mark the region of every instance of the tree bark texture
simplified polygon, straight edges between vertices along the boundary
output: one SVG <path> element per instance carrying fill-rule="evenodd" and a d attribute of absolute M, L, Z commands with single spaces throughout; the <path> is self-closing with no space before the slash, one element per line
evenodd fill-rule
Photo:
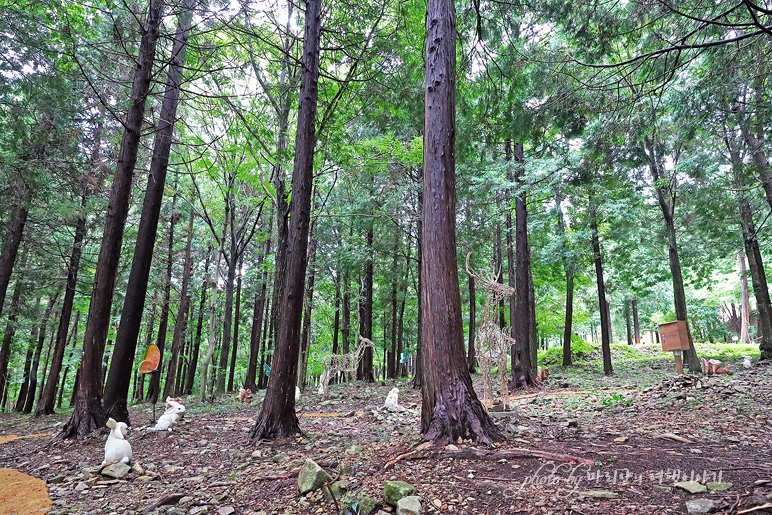
<path fill-rule="evenodd" d="M 745 253 L 741 247 L 738 252 L 738 256 L 741 284 L 741 326 L 739 343 L 750 343 L 749 329 L 750 315 L 749 291 L 747 275 Z"/>
<path fill-rule="evenodd" d="M 195 335 L 192 344 L 191 356 L 187 372 L 184 389 L 184 393 L 187 395 L 192 395 L 197 370 L 197 366 L 200 348 L 204 317 L 204 313 L 206 306 L 208 281 L 206 277 L 202 282 L 197 322 Z M 205 276 L 209 275 L 209 268 L 211 257 L 211 247 L 207 255 L 204 268 Z"/>
<path fill-rule="evenodd" d="M 243 267 L 243 254 L 241 254 L 239 265 L 239 272 L 237 280 L 236 289 L 234 313 L 233 336 L 233 341 L 228 378 L 227 392 L 234 392 L 235 369 L 238 349 L 239 338 L 240 320 L 241 295 L 242 291 L 242 275 L 241 271 Z"/>
<path fill-rule="evenodd" d="M 128 209 L 147 96 L 151 85 L 154 57 L 165 0 L 150 0 L 147 20 L 142 28 L 139 54 L 135 68 L 131 96 L 133 102 L 127 114 L 110 196 L 110 200 L 97 265 L 84 337 L 80 377 L 73 414 L 58 436 L 64 438 L 87 434 L 104 426 L 106 419 L 101 403 L 102 393 L 101 364 L 110 321 L 110 314 L 123 235 Z"/>
<path fill-rule="evenodd" d="M 675 199 L 673 195 L 665 196 L 670 190 L 661 184 L 661 180 L 666 178 L 660 154 L 653 139 L 649 138 L 644 142 L 644 152 L 649 162 L 649 167 L 657 200 L 663 215 L 668 239 L 669 264 L 672 278 L 674 294 L 674 308 L 676 319 L 687 322 L 687 332 L 689 343 L 689 350 L 684 352 L 684 356 L 690 372 L 695 373 L 701 373 L 701 364 L 695 349 L 688 319 L 685 290 L 677 243 L 677 237 L 674 218 L 675 214 Z"/>
<path fill-rule="evenodd" d="M 456 19 L 454 2 L 450 0 L 428 0 L 426 23 L 424 166 L 423 192 L 424 200 L 422 237 L 423 251 L 421 264 L 422 346 L 422 397 L 421 430 L 424 439 L 439 444 L 454 442 L 459 438 L 472 440 L 486 444 L 503 439 L 503 435 L 490 419 L 474 390 L 466 362 L 457 263 L 455 230 L 456 208 L 455 173 L 455 129 Z"/>
<path fill-rule="evenodd" d="M 522 143 L 516 142 L 513 146 L 514 161 L 517 163 L 514 177 L 521 191 L 515 195 L 515 230 L 516 264 L 515 274 L 516 282 L 516 300 L 514 318 L 511 322 L 515 329 L 514 336 L 516 341 L 511 360 L 511 371 L 510 388 L 519 388 L 536 384 L 535 365 L 532 358 L 531 343 L 535 328 L 535 321 L 533 317 L 533 303 L 530 272 L 531 264 L 528 239 L 526 194 L 522 189 L 522 176 L 524 172 L 524 152 Z"/>
<path fill-rule="evenodd" d="M 31 413 L 35 402 L 35 395 L 37 391 L 39 361 L 45 341 L 48 322 L 49 319 L 59 295 L 58 291 L 50 297 L 39 326 L 37 342 L 30 372 L 29 386 L 22 412 L 26 414 Z M 58 378 L 59 370 L 54 370 L 54 365 L 61 369 L 61 360 L 57 363 L 51 363 L 51 370 L 48 376 L 49 380 L 54 375 Z M 40 400 L 37 404 L 40 405 Z"/>
<path fill-rule="evenodd" d="M 740 224 L 743 236 L 745 252 L 747 256 L 758 312 L 758 332 L 760 336 L 760 347 L 762 359 L 772 359 L 772 307 L 765 270 L 756 231 L 751 204 L 743 193 L 745 186 L 742 176 L 743 164 L 738 151 L 730 147 L 730 153 L 732 161 L 734 177 L 734 185 L 737 191 Z"/>
<path fill-rule="evenodd" d="M 11 217 L 10 229 L 4 240 L 2 253 L 0 253 L 0 314 L 2 314 L 3 307 L 7 291 L 18 252 L 28 215 L 29 205 L 32 195 L 32 188 L 25 182 L 19 179 L 18 184 L 18 193 Z"/>
<path fill-rule="evenodd" d="M 189 302 L 188 295 L 188 290 L 192 269 L 192 263 L 191 252 L 193 232 L 194 213 L 192 209 L 189 215 L 188 231 L 183 268 L 183 275 L 180 290 L 180 296 L 173 335 L 171 353 L 165 385 L 164 389 L 163 398 L 176 396 L 175 385 L 177 370 L 178 359 L 183 341 L 184 332 L 187 319 Z"/>
<path fill-rule="evenodd" d="M 158 331 L 156 341 L 156 345 L 160 352 L 160 361 L 157 370 L 150 374 L 150 379 L 147 392 L 147 399 L 153 404 L 157 403 L 161 388 L 160 382 L 163 369 L 163 360 L 165 345 L 167 338 L 169 314 L 171 302 L 171 292 L 172 272 L 173 264 L 175 260 L 174 253 L 174 230 L 179 216 L 176 210 L 177 193 L 175 194 L 172 201 L 168 238 L 167 259 L 166 273 L 164 279 L 164 286 L 163 297 L 161 301 L 161 312 Z"/>
<path fill-rule="evenodd" d="M 48 415 L 53 414 L 60 372 L 63 361 L 67 340 L 67 334 L 69 330 L 77 284 L 77 280 L 82 249 L 86 231 L 85 205 L 87 198 L 84 192 L 81 199 L 81 211 L 78 216 L 75 229 L 75 235 L 69 261 L 65 293 L 55 340 L 53 350 L 51 369 L 44 387 L 41 392 L 41 398 L 35 410 L 35 416 Z"/>
<path fill-rule="evenodd" d="M 299 423 L 295 411 L 295 389 L 300 341 L 300 335 L 307 253 L 313 180 L 313 163 L 315 144 L 315 124 L 318 98 L 319 54 L 321 26 L 321 0 L 306 0 L 306 12 L 299 102 L 288 236 L 289 244 L 286 254 L 286 269 L 277 271 L 277 275 L 286 275 L 281 301 L 284 306 L 281 319 L 277 323 L 275 350 L 268 389 L 255 425 L 250 434 L 251 438 L 270 439 L 291 436 L 300 433 Z"/>
<path fill-rule="evenodd" d="M 575 266 L 568 254 L 569 247 L 566 238 L 566 222 L 561 205 L 563 200 L 562 196 L 557 196 L 556 200 L 558 221 L 557 228 L 558 233 L 562 241 L 561 247 L 563 251 L 562 263 L 566 279 L 566 298 L 564 324 L 562 364 L 565 367 L 572 365 L 572 351 L 571 346 L 573 311 L 574 281 L 574 270 Z"/>
<path fill-rule="evenodd" d="M 26 284 L 21 277 L 24 273 L 19 273 L 16 279 L 10 305 L 5 329 L 0 347 L 0 399 L 7 396 L 9 386 L 8 367 L 10 356 L 11 344 L 15 336 L 18 320 L 18 313 L 24 301 L 24 296 Z M 26 267 L 26 249 L 22 254 L 19 267 L 23 272 Z"/>
<path fill-rule="evenodd" d="M 268 272 L 262 268 L 266 258 L 270 253 L 271 243 L 270 232 L 273 222 L 272 217 L 268 224 L 269 235 L 266 239 L 264 251 L 259 254 L 258 260 L 255 266 L 260 271 L 260 278 L 256 290 L 252 318 L 252 322 L 250 334 L 250 350 L 247 371 L 243 387 L 256 392 L 258 388 L 258 384 L 257 379 L 259 375 L 257 366 L 261 347 L 261 337 L 263 321 L 263 314 L 266 301 Z"/>
<path fill-rule="evenodd" d="M 603 272 L 602 257 L 599 239 L 597 219 L 597 209 L 592 198 L 590 200 L 591 208 L 590 220 L 591 226 L 592 236 L 593 256 L 596 274 L 596 280 L 598 292 L 599 311 L 600 315 L 602 355 L 603 362 L 604 374 L 610 376 L 613 372 L 610 350 L 610 337 L 608 316 L 609 312 L 607 304 Z"/>
<path fill-rule="evenodd" d="M 370 222 L 365 235 L 366 239 L 367 258 L 364 265 L 362 285 L 359 306 L 359 315 L 360 321 L 359 333 L 362 337 L 373 340 L 373 304 L 374 260 L 375 259 L 373 246 L 374 236 L 373 222 Z M 374 382 L 373 366 L 374 347 L 367 347 L 364 351 L 358 369 L 357 379 L 367 382 Z"/>

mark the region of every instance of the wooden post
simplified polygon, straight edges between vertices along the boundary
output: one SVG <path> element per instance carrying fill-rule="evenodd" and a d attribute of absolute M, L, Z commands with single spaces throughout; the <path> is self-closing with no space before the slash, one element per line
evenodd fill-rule
<path fill-rule="evenodd" d="M 683 363 L 681 354 L 681 350 L 675 350 L 677 351 L 673 351 L 674 355 L 677 373 L 680 375 L 684 375 Z"/>

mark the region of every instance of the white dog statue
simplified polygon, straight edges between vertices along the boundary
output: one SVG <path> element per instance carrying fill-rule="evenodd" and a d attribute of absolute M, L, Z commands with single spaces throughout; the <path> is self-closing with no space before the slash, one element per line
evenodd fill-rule
<path fill-rule="evenodd" d="M 389 411 L 396 412 L 402 412 L 406 409 L 398 404 L 398 395 L 399 389 L 395 386 L 389 393 L 386 398 L 385 402 L 385 406 Z"/>
<path fill-rule="evenodd" d="M 150 431 L 171 431 L 173 426 L 177 424 L 180 418 L 184 417 L 185 407 L 178 400 L 167 396 L 166 403 L 167 408 L 158 420 L 154 427 L 146 428 Z"/>
<path fill-rule="evenodd" d="M 125 438 L 128 431 L 128 427 L 126 423 L 122 422 L 116 422 L 113 418 L 109 418 L 106 425 L 111 431 L 105 445 L 105 456 L 102 465 L 120 462 L 127 464 L 132 460 L 132 451 L 130 443 Z"/>

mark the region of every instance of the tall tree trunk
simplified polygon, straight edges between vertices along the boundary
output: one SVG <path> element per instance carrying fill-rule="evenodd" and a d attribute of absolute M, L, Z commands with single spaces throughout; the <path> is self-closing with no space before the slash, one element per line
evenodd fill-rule
<path fill-rule="evenodd" d="M 105 414 L 119 421 L 129 422 L 127 403 L 129 387 L 146 295 L 149 275 L 156 239 L 157 231 L 167 174 L 170 153 L 183 74 L 183 68 L 195 1 L 188 0 L 179 15 L 179 22 L 174 38 L 158 126 L 154 136 L 153 151 L 134 253 L 126 291 L 126 296 L 116 337 L 116 341 L 103 399 Z"/>
<path fill-rule="evenodd" d="M 741 284 L 741 327 L 739 343 L 750 343 L 749 329 L 750 315 L 749 291 L 746 268 L 745 251 L 741 248 L 738 252 L 738 256 Z"/>
<path fill-rule="evenodd" d="M 689 344 L 689 349 L 684 356 L 690 372 L 695 373 L 701 373 L 701 364 L 695 349 L 688 319 L 685 289 L 677 244 L 677 240 L 674 216 L 675 216 L 675 195 L 671 192 L 670 196 L 665 196 L 668 192 L 661 182 L 665 178 L 664 169 L 662 162 L 663 158 L 659 154 L 654 141 L 648 137 L 644 143 L 644 153 L 647 157 L 656 197 L 664 219 L 668 239 L 669 255 L 669 262 L 672 279 L 674 295 L 674 307 L 676 319 L 687 322 L 687 333 Z"/>
<path fill-rule="evenodd" d="M 350 323 L 351 313 L 349 282 L 349 274 L 348 270 L 344 270 L 342 274 L 342 317 L 341 340 L 342 353 L 346 353 L 350 352 Z"/>
<path fill-rule="evenodd" d="M 562 242 L 561 247 L 563 251 L 562 263 L 564 272 L 566 279 L 566 296 L 564 326 L 562 353 L 562 366 L 567 367 L 572 365 L 572 358 L 571 339 L 572 335 L 574 283 L 575 266 L 572 260 L 568 254 L 569 248 L 566 238 L 566 223 L 562 208 L 563 197 L 559 195 L 556 198 L 556 206 L 558 218 L 557 230 Z"/>
<path fill-rule="evenodd" d="M 734 185 L 738 192 L 739 219 L 743 235 L 744 247 L 748 260 L 758 312 L 758 324 L 761 342 L 760 347 L 762 359 L 772 359 L 772 304 L 769 293 L 767 280 L 756 232 L 751 205 L 743 193 L 745 186 L 742 176 L 743 165 L 739 152 L 730 146 L 730 153 L 732 161 L 734 177 Z"/>
<path fill-rule="evenodd" d="M 516 279 L 516 295 L 515 316 L 512 325 L 515 329 L 514 336 L 516 341 L 512 354 L 510 388 L 518 388 L 533 385 L 537 383 L 534 372 L 535 364 L 532 359 L 531 344 L 532 339 L 535 334 L 535 323 L 532 306 L 534 300 L 532 296 L 530 270 L 531 264 L 528 240 L 526 195 L 522 188 L 523 184 L 524 164 L 524 155 L 522 143 L 516 142 L 513 149 L 514 159 L 516 163 L 515 179 L 520 190 L 515 197 L 515 210 L 516 218 L 515 223 L 516 267 L 515 273 Z"/>
<path fill-rule="evenodd" d="M 260 363 L 258 383 L 258 389 L 262 389 L 267 388 L 267 378 L 266 365 L 270 358 L 270 356 L 266 356 L 268 350 L 270 350 L 272 346 L 273 330 L 273 320 L 270 316 L 272 309 L 270 300 L 266 297 L 262 332 L 260 356 L 261 361 Z"/>
<path fill-rule="evenodd" d="M 371 221 L 367 228 L 366 237 L 366 242 L 367 256 L 364 266 L 363 277 L 359 307 L 359 333 L 362 337 L 373 340 L 373 299 L 374 251 L 373 247 L 374 233 L 373 223 Z M 370 347 L 365 348 L 358 368 L 357 379 L 367 382 L 374 382 L 373 367 L 373 357 L 374 349 Z"/>
<path fill-rule="evenodd" d="M 199 392 L 200 398 L 202 402 L 206 402 L 207 398 L 207 386 L 208 370 L 214 354 L 216 346 L 216 335 L 217 319 L 216 315 L 217 309 L 217 299 L 218 285 L 220 273 L 220 265 L 222 249 L 222 243 L 218 247 L 214 254 L 215 263 L 213 276 L 208 278 L 209 283 L 212 289 L 210 297 L 208 335 L 207 342 L 208 346 L 206 354 L 203 361 L 200 379 Z M 226 234 L 227 224 L 227 220 L 223 222 L 221 242 L 223 242 Z"/>
<path fill-rule="evenodd" d="M 80 312 L 78 311 L 75 315 L 75 320 L 73 321 L 71 333 L 68 342 L 70 345 L 70 351 L 68 355 L 67 362 L 68 363 L 65 367 L 59 387 L 59 391 L 57 401 L 57 408 L 61 409 L 64 390 L 65 390 L 67 376 L 70 368 L 69 364 L 71 361 L 75 351 L 75 346 L 77 339 L 78 328 L 79 326 Z M 43 406 L 42 398 L 38 403 L 38 406 Z"/>
<path fill-rule="evenodd" d="M 285 269 L 277 271 L 277 275 L 286 275 L 281 301 L 284 306 L 277 327 L 274 359 L 267 392 L 255 425 L 250 434 L 252 439 L 270 439 L 291 436 L 300 433 L 299 423 L 295 411 L 295 397 L 294 393 L 297 376 L 297 362 L 299 353 L 304 284 L 307 262 L 307 253 L 313 180 L 313 164 L 315 141 L 315 126 L 318 94 L 319 56 L 321 25 L 321 0 L 306 0 L 306 10 L 302 65 L 291 201 Z"/>
<path fill-rule="evenodd" d="M 511 188 L 506 190 L 506 215 L 505 228 L 506 234 L 505 238 L 506 244 L 507 266 L 507 281 L 509 286 L 516 290 L 517 285 L 516 281 L 515 248 L 513 233 L 514 233 L 511 202 L 512 192 Z M 507 169 L 506 177 L 508 182 L 513 183 L 515 180 L 513 168 L 511 163 L 512 159 L 512 141 L 509 139 L 505 139 L 505 158 Z M 515 339 L 517 330 L 515 326 L 517 309 L 516 304 L 516 296 L 509 297 L 509 310 L 510 336 Z M 514 344 L 510 350 L 511 354 L 511 364 L 513 371 L 515 366 L 516 351 Z"/>
<path fill-rule="evenodd" d="M 0 254 L 0 314 L 2 314 L 4 302 L 21 241 L 28 214 L 29 205 L 32 195 L 32 188 L 21 179 L 18 182 L 18 193 L 15 204 L 12 211 L 9 231 L 5 238 L 2 251 Z"/>
<path fill-rule="evenodd" d="M 424 206 L 424 195 L 423 191 L 424 175 L 424 167 L 418 169 L 418 179 L 421 186 L 418 190 L 417 201 L 417 219 L 416 223 L 417 235 L 417 254 L 416 259 L 419 272 L 417 280 L 416 291 L 420 297 L 423 287 L 423 279 L 421 271 L 423 266 L 423 234 L 424 220 L 423 216 Z M 423 386 L 423 344 L 424 340 L 423 327 L 423 302 L 419 300 L 418 306 L 417 329 L 416 358 L 415 356 L 415 373 L 412 385 L 413 389 L 421 389 Z"/>
<path fill-rule="evenodd" d="M 311 318 L 313 306 L 313 300 L 315 277 L 315 268 L 317 245 L 317 241 L 314 236 L 314 228 L 315 224 L 311 222 L 309 231 L 310 235 L 310 247 L 308 250 L 308 276 L 305 294 L 304 310 L 301 333 L 301 347 L 299 359 L 299 368 L 297 380 L 298 385 L 301 389 L 305 389 L 307 376 L 307 368 L 311 337 Z"/>
<path fill-rule="evenodd" d="M 332 354 L 339 354 L 339 344 L 340 322 L 341 296 L 341 289 L 340 278 L 336 275 L 333 279 L 335 286 L 334 315 L 332 341 L 332 348 L 331 350 Z"/>
<path fill-rule="evenodd" d="M 468 338 L 467 361 L 467 367 L 470 374 L 474 374 L 476 370 L 475 339 L 476 335 L 476 293 L 474 277 L 475 276 L 469 275 L 468 282 L 469 296 L 470 300 L 469 305 L 469 325 Z"/>
<path fill-rule="evenodd" d="M 505 439 L 487 415 L 474 390 L 465 359 L 463 328 L 457 266 L 455 226 L 456 212 L 455 169 L 455 111 L 456 37 L 455 8 L 453 0 L 428 0 L 426 26 L 424 164 L 423 194 L 426 204 L 423 214 L 423 239 L 424 251 L 421 267 L 422 286 L 421 297 L 423 325 L 422 362 L 422 397 L 421 430 L 424 439 L 439 444 L 454 442 L 459 438 L 488 443 Z"/>
<path fill-rule="evenodd" d="M 35 350 L 39 326 L 35 325 L 32 329 L 28 343 L 23 372 L 23 381 L 18 394 L 16 403 L 13 409 L 17 412 L 21 412 L 23 410 L 26 399 L 27 392 L 29 388 L 30 372 L 32 362 L 32 358 Z M 36 308 L 40 303 L 41 298 L 38 297 L 35 302 Z"/>
<path fill-rule="evenodd" d="M 178 307 L 173 335 L 171 353 L 165 385 L 163 397 L 174 397 L 176 394 L 175 388 L 177 372 L 177 365 L 184 334 L 188 313 L 189 300 L 188 297 L 188 290 L 192 269 L 192 263 L 191 252 L 193 232 L 193 225 L 195 214 L 192 209 L 189 215 L 188 231 L 183 268 L 183 274 Z"/>
<path fill-rule="evenodd" d="M 101 403 L 102 394 L 101 365 L 110 322 L 110 314 L 126 218 L 128 213 L 129 203 L 146 102 L 151 83 L 155 51 L 165 0 L 150 0 L 147 21 L 142 28 L 139 55 L 136 64 L 131 94 L 133 102 L 127 114 L 110 196 L 110 200 L 99 254 L 84 338 L 80 377 L 73 414 L 58 436 L 64 438 L 87 434 L 104 426 L 106 419 Z"/>
<path fill-rule="evenodd" d="M 625 298 L 624 303 L 624 314 L 626 326 L 626 333 L 627 341 L 628 345 L 633 345 L 633 339 L 631 323 L 631 309 L 630 307 L 631 301 Z"/>
<path fill-rule="evenodd" d="M 399 280 L 398 256 L 400 240 L 401 230 L 398 226 L 395 226 L 395 238 L 393 250 L 392 273 L 390 301 L 391 311 L 391 321 L 390 325 L 391 331 L 391 346 L 387 354 L 386 370 L 388 379 L 395 378 L 397 373 L 396 369 L 398 360 L 397 349 L 397 334 L 398 312 L 398 305 L 397 292 Z"/>
<path fill-rule="evenodd" d="M 2 342 L 0 346 L 0 398 L 6 397 L 8 393 L 7 389 L 9 388 L 8 366 L 10 357 L 11 345 L 15 335 L 17 327 L 19 310 L 24 301 L 25 283 L 20 276 L 24 275 L 21 273 L 17 276 L 11 300 L 5 329 Z M 26 264 L 26 249 L 25 249 L 20 260 L 20 269 L 25 272 Z"/>
<path fill-rule="evenodd" d="M 54 345 L 50 372 L 41 393 L 41 398 L 35 410 L 35 416 L 54 414 L 54 404 L 56 400 L 56 392 L 67 341 L 67 334 L 69 330 L 77 284 L 77 280 L 82 249 L 86 231 L 86 223 L 85 206 L 87 198 L 85 192 L 81 198 L 81 208 L 75 228 L 75 234 L 68 266 L 68 272 L 64 298 Z M 96 159 L 92 159 L 92 165 L 95 164 Z M 97 142 L 101 142 L 101 138 L 97 138 Z M 98 148 L 93 151 L 98 154 Z"/>
<path fill-rule="evenodd" d="M 232 240 L 230 256 L 225 259 L 228 267 L 225 284 L 225 297 L 223 330 L 216 381 L 215 393 L 221 394 L 225 392 L 228 369 L 228 359 L 231 346 L 233 323 L 233 313 L 236 277 L 236 272 L 238 261 L 237 250 Z M 231 231 L 234 231 L 235 219 L 230 219 Z"/>
<path fill-rule="evenodd" d="M 264 251 L 259 255 L 258 260 L 255 266 L 260 271 L 260 278 L 256 290 L 254 303 L 250 336 L 250 349 L 248 365 L 246 376 L 244 383 L 244 388 L 249 389 L 255 392 L 258 390 L 258 383 L 257 378 L 261 375 L 264 361 L 264 356 L 261 351 L 264 347 L 265 341 L 261 339 L 263 316 L 266 300 L 267 290 L 268 272 L 262 268 L 266 258 L 270 255 L 271 247 L 271 240 L 270 233 L 273 223 L 272 215 L 268 224 L 268 236 L 265 243 Z M 258 353 L 260 353 L 260 372 L 258 372 Z"/>
<path fill-rule="evenodd" d="M 494 255 L 494 270 L 498 275 L 498 282 L 504 285 L 504 280 L 502 271 L 503 267 L 502 244 L 502 238 L 501 225 L 499 221 L 496 221 L 493 247 Z M 504 328 L 507 324 L 506 322 L 504 301 L 502 298 L 498 304 L 499 324 L 500 328 Z M 499 200 L 497 197 L 497 205 L 499 204 Z"/>
<path fill-rule="evenodd" d="M 228 385 L 227 389 L 230 393 L 234 391 L 234 380 L 238 346 L 239 338 L 241 297 L 242 285 L 242 275 L 241 271 L 243 268 L 243 255 L 242 253 L 239 264 L 239 272 L 237 280 L 236 291 L 234 315 L 233 342 L 228 379 Z"/>
<path fill-rule="evenodd" d="M 601 333 L 601 338 L 603 365 L 605 375 L 611 375 L 613 371 L 610 352 L 610 340 L 607 304 L 603 272 L 602 257 L 599 240 L 597 220 L 597 209 L 594 204 L 594 200 L 591 196 L 590 203 L 590 219 L 592 234 L 593 257 L 595 266 L 598 293 Z"/>
<path fill-rule="evenodd" d="M 631 302 L 632 308 L 633 319 L 634 333 L 635 344 L 637 345 L 641 343 L 641 337 L 639 320 L 638 313 L 637 298 L 633 298 Z"/>
<path fill-rule="evenodd" d="M 36 346 L 30 373 L 29 387 L 23 409 L 23 413 L 27 414 L 31 413 L 36 397 L 39 362 L 45 340 L 48 321 L 59 294 L 58 292 L 50 296 L 39 326 L 37 346 Z M 48 381 L 54 374 L 54 367 L 55 363 L 52 363 Z M 61 368 L 61 361 L 56 365 Z M 56 370 L 57 381 L 59 370 Z M 42 404 L 38 401 L 38 405 Z"/>
<path fill-rule="evenodd" d="M 158 331 L 156 341 L 156 345 L 160 352 L 160 361 L 157 370 L 151 374 L 146 397 L 152 404 L 156 403 L 161 390 L 160 381 L 163 369 L 163 360 L 165 345 L 167 339 L 168 325 L 171 297 L 172 268 L 175 260 L 174 255 L 174 231 L 179 215 L 176 211 L 176 206 L 177 194 L 175 194 L 172 201 L 168 239 L 168 251 L 166 273 L 164 280 L 164 285 L 163 298 L 161 302 L 161 312 Z"/>
<path fill-rule="evenodd" d="M 206 258 L 205 267 L 204 265 L 205 276 L 202 282 L 198 316 L 196 330 L 192 347 L 192 354 L 187 373 L 184 389 L 184 393 L 187 395 L 192 395 L 196 374 L 201 341 L 202 330 L 203 326 L 204 312 L 206 306 L 208 281 L 207 278 L 209 274 L 209 268 L 211 257 L 211 247 Z"/>

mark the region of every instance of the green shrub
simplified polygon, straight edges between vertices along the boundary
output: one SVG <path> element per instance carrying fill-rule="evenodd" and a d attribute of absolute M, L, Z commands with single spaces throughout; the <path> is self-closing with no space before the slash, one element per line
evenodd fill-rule
<path fill-rule="evenodd" d="M 572 361 L 575 363 L 589 361 L 600 354 L 600 348 L 594 346 L 574 333 L 571 340 Z M 551 366 L 556 365 L 561 365 L 563 360 L 563 351 L 562 346 L 556 346 L 544 351 L 539 351 L 538 360 L 540 364 Z"/>

